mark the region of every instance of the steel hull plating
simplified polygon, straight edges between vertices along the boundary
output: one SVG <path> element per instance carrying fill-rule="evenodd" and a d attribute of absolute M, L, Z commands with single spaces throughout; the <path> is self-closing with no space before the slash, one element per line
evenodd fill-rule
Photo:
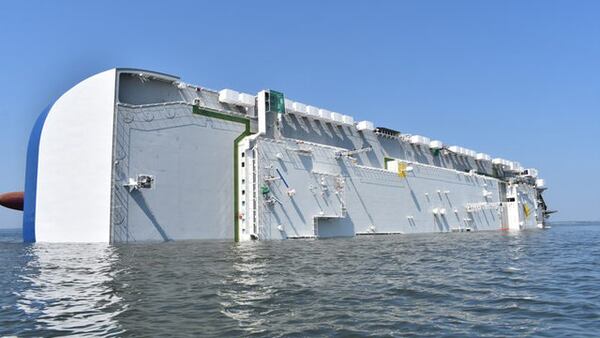
<path fill-rule="evenodd" d="M 459 147 L 446 147 L 440 142 L 383 128 L 375 128 L 368 122 L 355 123 L 351 117 L 285 100 L 280 92 L 263 91 L 254 96 L 225 90 L 218 92 L 189 85 L 172 76 L 135 70 L 113 69 L 114 110 L 98 112 L 104 115 L 103 128 L 94 139 L 110 140 L 94 147 L 103 150 L 101 154 L 88 153 L 60 163 L 46 159 L 37 177 L 38 196 L 34 207 L 43 211 L 53 207 L 51 216 L 34 212 L 37 236 L 49 241 L 103 241 L 120 242 L 204 239 L 229 239 L 234 240 L 312 238 L 365 235 L 537 228 L 542 225 L 546 209 L 537 177 L 512 162 L 495 160 Z M 46 199 L 68 196 L 64 185 L 55 184 L 64 180 L 57 169 L 71 165 L 68 161 L 89 161 L 103 166 L 77 174 L 76 182 L 99 177 L 90 197 L 101 198 L 93 203 L 91 213 L 99 216 L 89 229 L 71 231 L 75 225 L 64 219 L 54 223 L 52 217 L 66 210 Z M 77 147 L 75 139 L 63 138 L 45 139 L 43 129 L 39 157 L 44 159 L 53 156 L 44 149 Z M 72 105 L 49 113 L 47 120 L 58 119 L 67 114 L 81 118 L 87 107 L 75 99 Z M 78 194 L 77 204 L 87 205 L 85 194 Z M 79 126 L 63 124 L 63 128 L 75 130 Z M 108 162 L 104 149 L 113 149 Z"/>

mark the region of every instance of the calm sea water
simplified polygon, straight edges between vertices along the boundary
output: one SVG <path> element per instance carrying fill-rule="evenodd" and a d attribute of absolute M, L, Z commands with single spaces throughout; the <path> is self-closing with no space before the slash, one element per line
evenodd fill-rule
<path fill-rule="evenodd" d="M 517 233 L 491 232 L 367 237 L 325 240 L 298 240 L 234 244 L 229 242 L 199 241 L 128 245 L 66 244 L 21 244 L 18 231 L 0 232 L 0 335 L 37 336 L 75 335 L 80 336 L 335 336 L 553 336 L 600 336 L 600 225 L 582 226 L 572 225 Z"/>

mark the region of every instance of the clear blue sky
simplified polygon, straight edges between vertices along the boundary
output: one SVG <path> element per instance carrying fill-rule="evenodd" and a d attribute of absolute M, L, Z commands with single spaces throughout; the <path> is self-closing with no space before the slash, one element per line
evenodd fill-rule
<path fill-rule="evenodd" d="M 267 88 L 279 89 L 291 98 L 411 133 L 416 133 L 521 162 L 524 166 L 538 168 L 550 187 L 546 195 L 551 208 L 560 210 L 555 220 L 597 220 L 600 207 L 600 151 L 597 145 L 600 132 L 600 1 L 399 1 L 298 1 L 296 5 L 283 1 L 169 1 L 164 4 L 152 1 L 0 1 L 0 145 L 0 191 L 23 190 L 26 144 L 34 120 L 44 107 L 78 82 L 95 73 L 114 67 L 137 67 L 179 75 L 184 81 L 215 89 L 232 88 L 251 93 Z M 0 209 L 0 227 L 20 226 L 20 213 Z"/>

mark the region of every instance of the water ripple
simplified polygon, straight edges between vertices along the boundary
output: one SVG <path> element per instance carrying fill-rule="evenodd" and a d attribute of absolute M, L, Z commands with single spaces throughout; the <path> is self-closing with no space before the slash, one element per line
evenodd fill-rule
<path fill-rule="evenodd" d="M 404 236 L 382 236 L 332 240 L 240 243 L 205 241 L 131 245 L 22 244 L 15 240 L 0 242 L 0 335 L 37 336 L 243 336 L 264 337 L 347 336 L 421 336 L 426 337 L 507 336 L 600 336 L 600 250 L 597 244 L 600 239 L 600 226 L 565 226 L 546 231 L 514 233 L 495 232 Z"/>

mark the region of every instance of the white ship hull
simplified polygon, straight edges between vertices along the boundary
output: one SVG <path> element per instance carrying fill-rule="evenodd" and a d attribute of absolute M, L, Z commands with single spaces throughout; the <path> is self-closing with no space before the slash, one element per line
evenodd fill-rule
<path fill-rule="evenodd" d="M 116 69 L 102 73 L 82 82 L 64 95 L 43 114 L 32 134 L 28 156 L 24 222 L 24 237 L 28 241 L 73 242 L 120 242 L 207 239 L 249 240 L 335 237 L 360 235 L 495 230 L 516 230 L 543 227 L 546 207 L 542 197 L 543 183 L 532 169 L 525 170 L 518 163 L 497 159 L 456 146 L 447 146 L 427 138 L 375 127 L 367 121 L 355 123 L 351 117 L 286 100 L 277 92 L 263 91 L 254 96 L 227 90 L 218 92 L 189 85 L 172 76 L 138 70 Z"/>

